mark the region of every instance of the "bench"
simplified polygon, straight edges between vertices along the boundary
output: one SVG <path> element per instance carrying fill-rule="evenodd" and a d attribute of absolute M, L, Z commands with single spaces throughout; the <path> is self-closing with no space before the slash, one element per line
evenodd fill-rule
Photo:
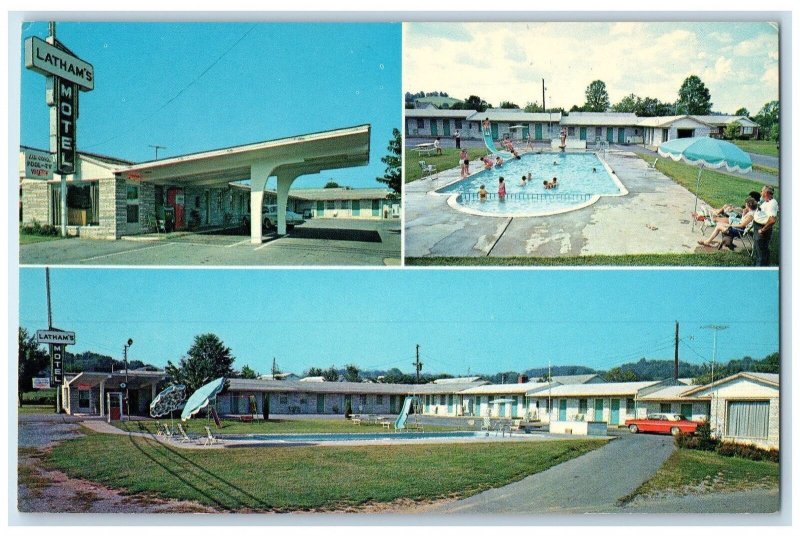
<path fill-rule="evenodd" d="M 353 424 L 360 425 L 362 421 L 362 418 L 358 416 L 352 416 L 351 419 L 351 421 Z"/>
<path fill-rule="evenodd" d="M 391 422 L 388 420 L 383 420 L 379 423 L 383 426 L 382 427 L 388 430 L 392 429 L 391 428 Z"/>
<path fill-rule="evenodd" d="M 251 415 L 240 415 L 239 418 L 240 422 L 247 423 L 249 423 L 253 421 L 253 416 Z"/>

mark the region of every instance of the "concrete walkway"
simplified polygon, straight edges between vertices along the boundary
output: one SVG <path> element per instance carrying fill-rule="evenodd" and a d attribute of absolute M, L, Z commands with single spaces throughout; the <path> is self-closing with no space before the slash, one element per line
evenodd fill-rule
<path fill-rule="evenodd" d="M 535 257 L 642 254 L 693 253 L 706 250 L 696 243 L 702 236 L 698 231 L 692 232 L 690 214 L 694 207 L 695 195 L 656 170 L 650 169 L 645 162 L 629 151 L 610 151 L 605 159 L 629 191 L 627 196 L 602 198 L 591 206 L 563 214 L 539 217 L 495 217 L 470 215 L 448 206 L 447 196 L 430 193 L 458 178 L 458 169 L 448 170 L 429 178 L 418 180 L 406 185 L 406 257 L 452 256 L 457 257 L 485 256 L 500 257 L 514 256 Z"/>
<path fill-rule="evenodd" d="M 654 474 L 675 449 L 672 436 L 638 435 L 623 433 L 620 437 L 601 448 L 504 487 L 489 490 L 465 499 L 437 506 L 428 512 L 439 514 L 466 513 L 513 514 L 553 513 L 557 514 L 619 511 L 617 500 L 631 493 Z"/>

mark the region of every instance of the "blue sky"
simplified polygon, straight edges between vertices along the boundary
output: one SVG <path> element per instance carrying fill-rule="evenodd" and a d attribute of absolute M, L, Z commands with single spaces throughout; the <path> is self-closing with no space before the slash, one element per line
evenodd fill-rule
<path fill-rule="evenodd" d="M 249 365 L 261 373 L 268 372 L 273 356 L 282 370 L 301 373 L 311 366 L 356 364 L 364 369 L 397 367 L 410 373 L 416 345 L 420 343 L 424 372 L 491 372 L 557 365 L 582 365 L 602 369 L 640 359 L 672 359 L 675 320 L 681 322 L 681 359 L 694 363 L 709 361 L 712 353 L 712 331 L 701 327 L 711 324 L 730 325 L 718 335 L 718 360 L 749 356 L 760 358 L 778 349 L 778 271 L 672 270 L 521 271 L 497 270 L 162 270 L 53 268 L 51 274 L 54 326 L 77 332 L 76 352 L 91 350 L 119 357 L 126 339 L 135 339 L 128 357 L 161 366 L 184 355 L 196 334 L 214 332 L 234 351 L 236 368 Z M 20 272 L 20 325 L 31 330 L 47 327 L 43 268 L 23 268 Z"/>
<path fill-rule="evenodd" d="M 329 179 L 357 188 L 382 186 L 374 180 L 385 173 L 382 161 L 393 129 L 401 125 L 401 28 L 397 24 L 134 23 L 57 23 L 57 38 L 95 68 L 95 90 L 81 94 L 78 139 L 78 149 L 136 161 L 153 160 L 155 150 L 148 145 L 163 145 L 159 158 L 368 123 L 372 125 L 370 166 L 331 171 L 298 179 L 294 188 L 322 186 Z M 49 111 L 45 103 L 45 77 L 24 68 L 21 56 L 21 144 L 49 149 Z M 48 25 L 44 22 L 23 24 L 21 37 L 47 37 Z"/>
<path fill-rule="evenodd" d="M 528 101 L 541 103 L 543 77 L 547 88 L 547 105 L 568 108 L 585 103 L 585 90 L 592 81 L 599 79 L 605 82 L 612 105 L 630 94 L 653 97 L 665 102 L 675 102 L 681 83 L 690 75 L 698 75 L 710 91 L 714 111 L 732 113 L 745 106 L 753 116 L 769 101 L 778 99 L 779 81 L 778 25 L 762 22 L 723 22 L 709 23 L 687 22 L 524 22 L 520 23 L 413 23 L 405 25 L 403 86 L 405 91 L 445 91 L 454 97 L 465 98 L 474 93 L 496 106 L 505 99 L 524 107 Z"/>

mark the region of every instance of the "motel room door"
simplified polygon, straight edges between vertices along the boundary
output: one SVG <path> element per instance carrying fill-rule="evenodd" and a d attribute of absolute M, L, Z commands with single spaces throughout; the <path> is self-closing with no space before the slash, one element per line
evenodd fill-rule
<path fill-rule="evenodd" d="M 138 234 L 141 232 L 139 198 L 140 194 L 140 182 L 127 181 L 126 186 L 126 234 Z"/>
<path fill-rule="evenodd" d="M 606 130 L 606 141 L 610 143 L 614 142 L 613 133 L 613 127 L 607 127 Z"/>
<path fill-rule="evenodd" d="M 610 422 L 612 424 L 619 424 L 620 412 L 620 399 L 610 399 L 610 411 L 611 409 Z"/>
<path fill-rule="evenodd" d="M 496 141 L 499 137 L 499 128 L 497 124 L 498 123 L 491 123 L 491 128 L 492 138 Z"/>
<path fill-rule="evenodd" d="M 325 395 L 323 394 L 317 394 L 316 409 L 316 410 L 318 414 L 323 414 L 325 410 Z"/>
<path fill-rule="evenodd" d="M 450 136 L 450 120 L 446 119 L 444 120 L 443 121 L 443 136 L 448 137 Z"/>
<path fill-rule="evenodd" d="M 603 421 L 604 403 L 603 399 L 597 398 L 594 402 L 594 416 L 593 421 L 599 422 Z"/>
<path fill-rule="evenodd" d="M 618 135 L 617 139 L 619 144 L 624 144 L 625 142 L 625 129 L 623 128 L 619 128 L 618 131 Z"/>
<path fill-rule="evenodd" d="M 536 123 L 534 129 L 534 136 L 536 140 L 542 140 L 542 124 L 538 123 Z"/>
<path fill-rule="evenodd" d="M 587 127 L 580 127 L 579 139 L 582 140 L 587 140 Z"/>
<path fill-rule="evenodd" d="M 565 399 L 560 399 L 559 402 L 559 421 L 566 421 L 567 415 L 567 400 Z"/>
<path fill-rule="evenodd" d="M 431 135 L 435 137 L 436 136 L 438 136 L 438 120 L 433 119 L 435 120 L 431 120 L 430 124 L 431 130 Z"/>

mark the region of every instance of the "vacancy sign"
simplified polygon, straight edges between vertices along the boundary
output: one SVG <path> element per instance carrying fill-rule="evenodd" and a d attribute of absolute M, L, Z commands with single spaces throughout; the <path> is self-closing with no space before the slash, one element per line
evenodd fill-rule
<path fill-rule="evenodd" d="M 25 177 L 39 179 L 48 180 L 53 179 L 55 167 L 55 162 L 53 154 L 45 151 L 29 149 L 24 149 L 25 169 Z"/>
<path fill-rule="evenodd" d="M 33 384 L 33 389 L 47 389 L 51 388 L 50 378 L 46 377 L 40 378 L 32 378 Z"/>
<path fill-rule="evenodd" d="M 75 344 L 75 333 L 73 332 L 54 330 L 37 330 L 36 335 L 36 339 L 37 343 L 42 344 L 73 345 Z"/>
<path fill-rule="evenodd" d="M 56 47 L 37 37 L 28 37 L 25 42 L 25 63 L 26 67 L 44 75 L 51 75 L 75 83 L 84 91 L 91 91 L 94 87 L 94 71 L 92 65 L 63 50 Z"/>

